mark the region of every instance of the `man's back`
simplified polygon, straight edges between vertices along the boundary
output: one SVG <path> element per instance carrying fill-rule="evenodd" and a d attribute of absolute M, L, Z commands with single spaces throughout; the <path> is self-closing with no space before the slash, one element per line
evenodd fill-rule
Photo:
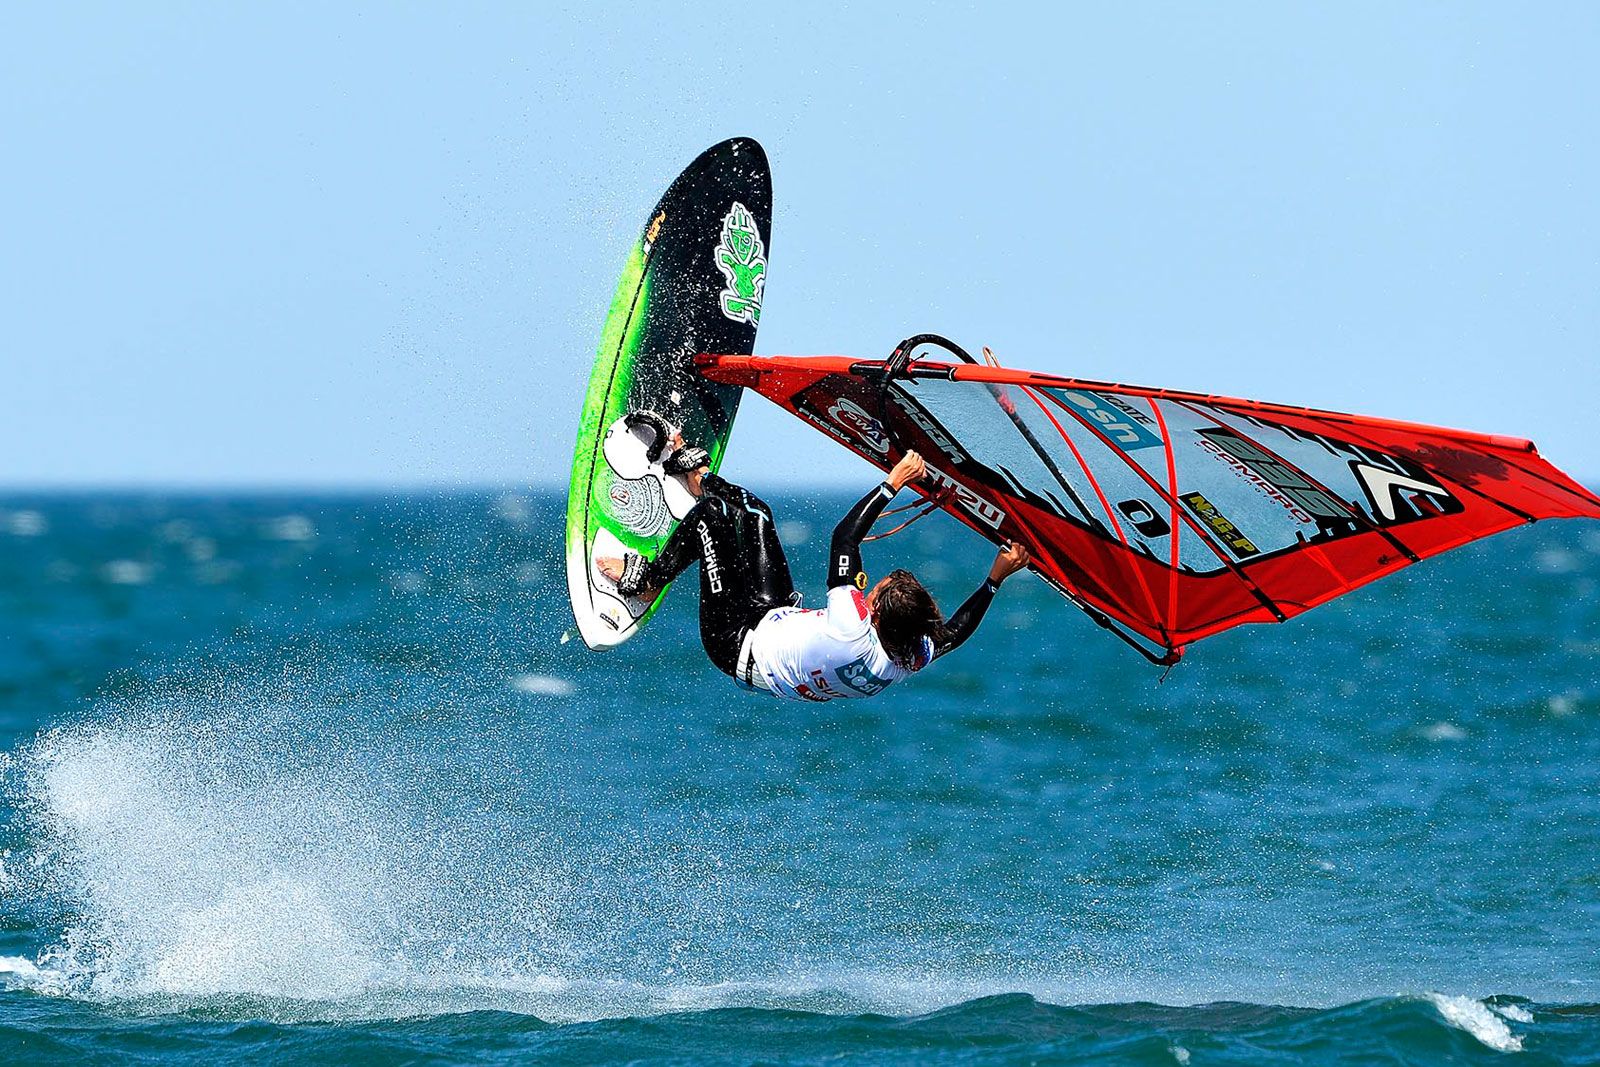
<path fill-rule="evenodd" d="M 853 586 L 836 586 L 829 590 L 826 609 L 783 608 L 770 612 L 751 636 L 751 657 L 755 669 L 775 694 L 793 699 L 825 700 L 875 696 L 890 684 L 912 673 L 896 665 L 884 650 L 871 623 L 864 594 Z"/>

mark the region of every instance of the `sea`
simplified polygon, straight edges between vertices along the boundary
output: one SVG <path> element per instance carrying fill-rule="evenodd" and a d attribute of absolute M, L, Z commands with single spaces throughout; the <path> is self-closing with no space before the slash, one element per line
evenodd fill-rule
<path fill-rule="evenodd" d="M 1600 523 L 1540 523 L 1426 562 L 1282 625 L 1246 627 L 1198 645 L 1165 677 L 1029 575 L 1007 584 L 975 638 L 935 668 L 873 700 L 791 704 L 740 692 L 706 662 L 697 642 L 695 582 L 679 582 L 650 626 L 618 651 L 593 653 L 574 632 L 563 571 L 564 499 L 544 491 L 432 490 L 409 492 L 10 492 L 0 495 L 0 1064 L 1151 1064 L 1592 1064 L 1600 1062 Z M 941 515 L 868 547 L 869 568 L 913 567 L 950 608 L 984 575 L 992 550 Z M 802 589 L 821 599 L 828 533 L 850 494 L 770 493 Z"/>

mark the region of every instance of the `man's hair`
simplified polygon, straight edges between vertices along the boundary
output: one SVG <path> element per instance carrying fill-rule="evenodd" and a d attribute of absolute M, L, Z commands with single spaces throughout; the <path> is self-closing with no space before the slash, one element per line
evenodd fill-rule
<path fill-rule="evenodd" d="M 912 573 L 898 568 L 889 574 L 875 596 L 872 621 L 884 650 L 895 664 L 906 670 L 914 670 L 923 665 L 923 642 L 926 637 L 936 645 L 940 642 L 944 628 L 943 618 L 933 598 Z"/>

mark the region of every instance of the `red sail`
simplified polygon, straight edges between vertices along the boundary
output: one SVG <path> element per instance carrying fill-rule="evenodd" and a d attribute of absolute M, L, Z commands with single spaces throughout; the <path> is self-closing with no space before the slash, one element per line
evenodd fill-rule
<path fill-rule="evenodd" d="M 1546 462 L 1526 440 L 1232 398 L 1087 381 L 971 363 L 909 358 L 884 382 L 890 362 L 831 357 L 702 356 L 702 373 L 715 381 L 751 387 L 884 470 L 910 448 L 926 457 L 931 475 L 921 489 L 986 538 L 1020 540 L 1034 556 L 1034 570 L 1092 615 L 1149 643 L 1158 662 L 1174 662 L 1186 645 L 1243 623 L 1280 621 L 1419 560 L 1523 523 L 1549 518 L 1600 517 L 1600 498 Z M 963 353 L 940 338 L 908 341 L 905 355 Z"/>

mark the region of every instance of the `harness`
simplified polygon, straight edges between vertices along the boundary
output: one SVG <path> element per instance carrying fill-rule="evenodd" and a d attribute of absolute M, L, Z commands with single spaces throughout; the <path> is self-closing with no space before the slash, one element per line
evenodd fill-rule
<path fill-rule="evenodd" d="M 747 632 L 741 644 L 734 677 L 735 682 L 748 690 L 776 695 L 766 681 L 765 677 L 757 673 L 753 652 L 753 641 L 756 627 L 751 627 Z"/>

